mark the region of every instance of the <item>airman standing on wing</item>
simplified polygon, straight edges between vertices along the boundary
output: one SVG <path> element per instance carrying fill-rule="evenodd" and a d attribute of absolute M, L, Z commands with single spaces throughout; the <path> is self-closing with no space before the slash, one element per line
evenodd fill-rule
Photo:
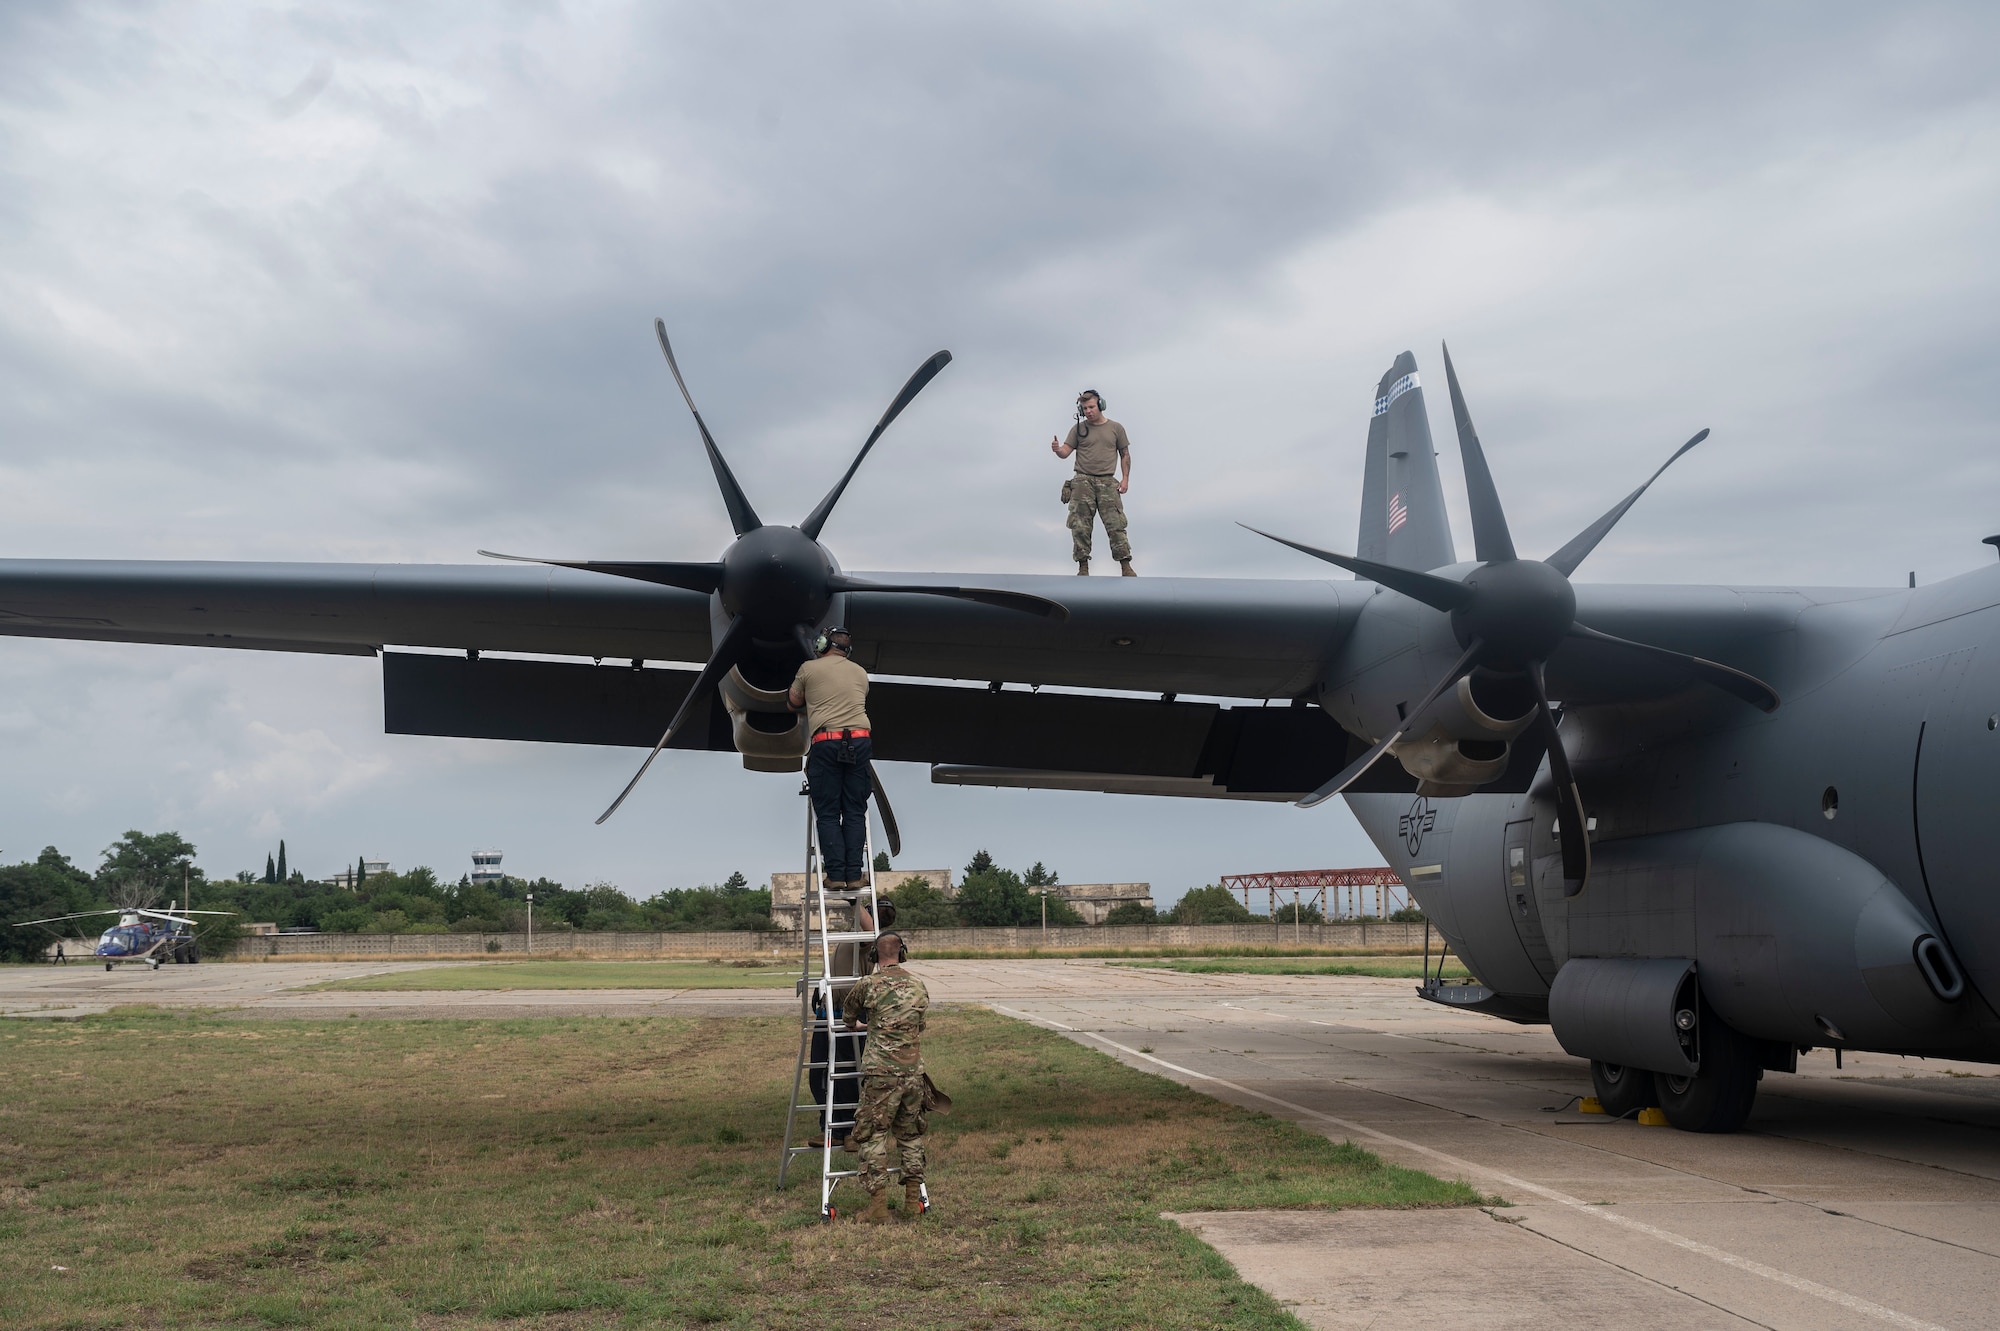
<path fill-rule="evenodd" d="M 926 1023 L 928 994 L 920 979 L 903 968 L 904 942 L 895 932 L 883 932 L 875 942 L 881 969 L 856 981 L 842 1005 L 842 1017 L 849 1027 L 866 1029 L 867 1037 L 860 1067 L 859 1103 L 847 1147 L 859 1156 L 860 1182 L 871 1199 L 860 1219 L 878 1225 L 889 1218 L 887 1195 L 890 1143 L 896 1144 L 905 1192 L 904 1216 L 913 1219 L 924 1210 L 925 1142 L 928 1086 L 919 1042 Z"/>
<path fill-rule="evenodd" d="M 1080 576 L 1089 574 L 1094 519 L 1102 520 L 1113 557 L 1120 563 L 1123 576 L 1135 576 L 1121 496 L 1129 490 L 1131 467 L 1128 436 L 1123 426 L 1103 415 L 1103 398 L 1093 389 L 1085 389 L 1077 399 L 1077 421 L 1065 439 L 1051 438 L 1051 450 L 1060 458 L 1075 456 L 1075 474 L 1062 490 L 1068 506 L 1067 525 L 1073 536 L 1073 554 Z"/>

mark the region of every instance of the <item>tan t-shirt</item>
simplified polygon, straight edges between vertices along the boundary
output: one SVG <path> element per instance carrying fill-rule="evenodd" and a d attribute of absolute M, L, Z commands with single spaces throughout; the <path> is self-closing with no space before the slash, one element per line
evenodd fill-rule
<path fill-rule="evenodd" d="M 865 708 L 870 682 L 866 671 L 836 650 L 806 662 L 800 667 L 794 682 L 804 700 L 809 734 L 825 730 L 866 729 L 871 727 Z"/>
<path fill-rule="evenodd" d="M 1064 443 L 1073 449 L 1076 475 L 1109 476 L 1113 474 L 1117 458 L 1129 453 L 1129 440 L 1124 427 L 1107 417 L 1103 424 L 1090 426 L 1088 436 L 1079 440 L 1079 426 L 1073 426 Z"/>

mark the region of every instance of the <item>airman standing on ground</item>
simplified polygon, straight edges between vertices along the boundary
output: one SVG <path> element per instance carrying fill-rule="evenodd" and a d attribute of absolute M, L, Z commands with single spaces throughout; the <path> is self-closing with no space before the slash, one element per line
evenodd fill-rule
<path fill-rule="evenodd" d="M 1093 519 L 1102 519 L 1113 557 L 1120 563 L 1123 576 L 1135 576 L 1121 496 L 1129 490 L 1131 467 L 1128 436 L 1123 426 L 1103 414 L 1103 398 L 1093 389 L 1086 389 L 1078 396 L 1078 419 L 1065 439 L 1051 438 L 1051 450 L 1060 458 L 1075 456 L 1075 474 L 1063 489 L 1068 506 L 1067 525 L 1073 536 L 1073 554 L 1080 575 L 1088 575 L 1092 549 Z"/>
<path fill-rule="evenodd" d="M 880 969 L 855 983 L 842 1006 L 842 1017 L 850 1027 L 866 1029 L 868 1036 L 862 1058 L 859 1103 L 847 1147 L 859 1156 L 860 1182 L 871 1199 L 860 1219 L 877 1225 L 888 1220 L 889 1147 L 892 1139 L 898 1149 L 908 1219 L 924 1211 L 926 1084 L 919 1040 L 925 1025 L 928 995 L 922 982 L 902 967 L 904 948 L 901 935 L 886 931 L 875 940 Z"/>

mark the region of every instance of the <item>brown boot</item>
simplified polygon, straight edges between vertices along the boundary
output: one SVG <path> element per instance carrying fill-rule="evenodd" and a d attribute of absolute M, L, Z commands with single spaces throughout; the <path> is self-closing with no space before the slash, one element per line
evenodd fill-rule
<path fill-rule="evenodd" d="M 1121 575 L 1127 577 L 1133 577 L 1137 576 L 1136 572 L 1133 567 L 1130 560 L 1120 561 Z"/>
<path fill-rule="evenodd" d="M 923 1196 L 923 1185 L 919 1182 L 906 1182 L 905 1187 L 905 1197 L 904 1210 L 906 1219 L 914 1219 L 928 1208 Z"/>
<path fill-rule="evenodd" d="M 861 1222 L 873 1225 L 886 1224 L 890 1219 L 886 1191 L 879 1191 L 870 1195 L 869 1205 L 858 1217 Z"/>
<path fill-rule="evenodd" d="M 1089 560 L 1086 558 L 1077 561 L 1078 567 L 1077 572 L 1078 576 L 1088 576 L 1089 572 Z"/>

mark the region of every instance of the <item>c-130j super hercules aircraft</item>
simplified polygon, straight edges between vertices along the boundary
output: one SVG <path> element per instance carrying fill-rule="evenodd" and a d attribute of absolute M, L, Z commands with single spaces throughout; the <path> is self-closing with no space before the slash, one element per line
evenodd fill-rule
<path fill-rule="evenodd" d="M 462 566 L 0 560 L 0 634 L 381 656 L 389 732 L 737 752 L 752 770 L 797 771 L 807 741 L 783 694 L 815 628 L 851 625 L 860 662 L 880 677 L 869 701 L 881 760 L 929 762 L 936 782 L 1316 803 L 1339 792 L 1479 983 L 1423 987 L 1427 998 L 1517 1022 L 1549 1022 L 1566 1050 L 1590 1060 L 1598 1095 L 1614 1115 L 1656 1104 L 1682 1129 L 1729 1132 L 1746 1121 L 1760 1079 L 1814 1045 L 2000 1062 L 2000 884 L 2000 566 L 1913 590 L 1572 585 L 1570 575 L 1647 487 L 1643 485 L 1547 560 L 1520 558 L 1448 357 L 1445 365 L 1470 500 L 1477 560 L 1456 560 L 1414 358 L 1401 355 L 1379 385 L 1369 432 L 1358 556 L 1294 547 L 1355 574 L 1356 580 L 1099 579 L 845 574 L 818 536 L 873 442 L 950 358 L 940 352 L 914 374 L 834 489 L 798 527 L 764 525 L 696 412 L 695 420 L 737 536 L 718 561 Z M 1279 707 L 1177 701 L 1178 695 L 1290 701 Z M 1009 691 L 1006 682 L 1159 696 Z M 631 663 L 481 658 L 491 651 Z M 643 667 L 646 661 L 706 661 L 700 671 Z"/>

